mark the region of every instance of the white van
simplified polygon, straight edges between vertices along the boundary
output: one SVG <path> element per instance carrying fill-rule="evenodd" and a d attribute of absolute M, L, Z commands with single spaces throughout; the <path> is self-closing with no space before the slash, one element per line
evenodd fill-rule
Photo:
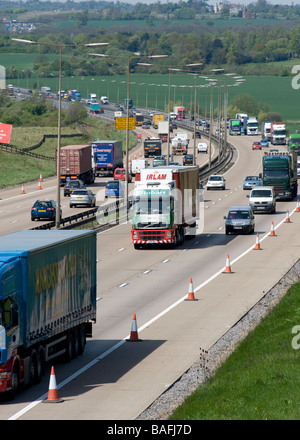
<path fill-rule="evenodd" d="M 252 208 L 253 212 L 272 213 L 276 213 L 276 205 L 275 192 L 273 186 L 255 186 L 251 191 L 249 198 L 249 204 Z"/>

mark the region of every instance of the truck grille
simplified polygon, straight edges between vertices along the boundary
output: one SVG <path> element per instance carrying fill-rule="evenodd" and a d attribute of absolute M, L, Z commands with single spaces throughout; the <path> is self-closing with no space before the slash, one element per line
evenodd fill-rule
<path fill-rule="evenodd" d="M 165 231 L 139 231 L 139 239 L 142 240 L 161 240 L 165 238 Z"/>

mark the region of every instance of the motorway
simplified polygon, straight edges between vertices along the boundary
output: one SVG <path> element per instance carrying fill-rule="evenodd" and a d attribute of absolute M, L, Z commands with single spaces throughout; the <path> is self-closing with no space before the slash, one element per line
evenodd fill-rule
<path fill-rule="evenodd" d="M 251 145 L 258 137 L 240 136 L 229 140 L 236 146 L 237 152 L 235 165 L 225 173 L 226 191 L 204 191 L 204 201 L 202 205 L 203 231 L 200 221 L 196 238 L 175 249 L 153 247 L 136 251 L 131 244 L 130 222 L 119 225 L 98 234 L 98 256 L 97 323 L 93 327 L 93 338 L 88 341 L 84 354 L 68 364 L 56 363 L 55 370 L 61 404 L 41 404 L 48 392 L 50 365 L 40 384 L 19 393 L 13 402 L 2 402 L 0 419 L 41 420 L 133 420 L 189 368 L 199 357 L 199 348 L 208 349 L 264 295 L 300 257 L 300 247 L 295 244 L 300 221 L 295 212 L 291 225 L 283 224 L 288 208 L 291 214 L 297 202 L 277 202 L 277 213 L 273 215 L 263 214 L 255 216 L 256 224 L 255 235 L 235 236 L 226 236 L 224 232 L 224 216 L 231 205 L 248 204 L 247 192 L 242 190 L 242 183 L 245 176 L 260 173 L 263 151 L 252 151 Z M 44 191 L 43 197 L 55 197 L 55 183 L 51 179 L 42 183 L 43 190 L 37 190 L 30 184 L 25 194 L 20 195 L 20 189 L 15 188 L 1 192 L 0 209 L 1 234 L 33 227 L 30 218 L 30 205 Z M 134 312 L 136 313 L 140 342 L 126 342 L 129 336 Z M 188 292 L 190 276 L 193 281 L 197 302 L 184 301 Z M 263 238 L 263 251 L 252 251 L 257 231 Z M 233 274 L 223 274 L 227 252 L 233 265 Z M 273 240 L 268 236 L 272 220 L 278 229 L 278 236 Z M 72 215 L 75 211 L 68 207 L 68 201 L 63 201 L 63 216 Z M 103 180 L 97 179 L 94 186 L 99 189 L 104 186 Z M 197 155 L 202 164 L 207 159 L 207 155 Z"/>

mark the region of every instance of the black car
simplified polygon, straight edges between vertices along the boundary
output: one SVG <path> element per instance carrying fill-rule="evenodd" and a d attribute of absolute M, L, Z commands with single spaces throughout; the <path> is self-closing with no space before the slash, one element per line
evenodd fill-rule
<path fill-rule="evenodd" d="M 84 189 L 86 188 L 84 184 L 81 180 L 69 180 L 64 187 L 64 196 L 70 196 L 74 189 Z"/>
<path fill-rule="evenodd" d="M 201 134 L 199 130 L 195 130 L 195 137 L 198 138 L 196 137 L 201 138 Z M 194 132 L 193 134 L 193 139 L 194 137 Z"/>
<path fill-rule="evenodd" d="M 151 121 L 149 120 L 145 120 L 144 122 L 143 120 L 142 127 L 150 127 L 151 125 Z"/>

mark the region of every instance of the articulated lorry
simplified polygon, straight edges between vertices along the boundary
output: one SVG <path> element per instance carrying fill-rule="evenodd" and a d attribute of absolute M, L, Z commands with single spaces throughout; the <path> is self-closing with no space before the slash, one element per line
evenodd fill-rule
<path fill-rule="evenodd" d="M 269 122 L 263 122 L 261 126 L 261 134 L 263 139 L 270 141 L 271 139 L 271 126 L 272 122 L 268 121 Z"/>
<path fill-rule="evenodd" d="M 95 176 L 113 176 L 116 168 L 123 168 L 123 162 L 122 141 L 114 140 L 111 141 L 107 140 L 101 140 L 97 139 L 96 141 L 92 142 L 92 151 L 94 164 L 94 168 Z"/>
<path fill-rule="evenodd" d="M 95 114 L 99 114 L 100 112 L 100 104 L 97 102 L 91 102 L 90 105 L 90 113 Z"/>
<path fill-rule="evenodd" d="M 164 114 L 153 114 L 152 117 L 152 124 L 153 128 L 157 129 L 158 127 L 158 126 L 159 121 L 164 121 Z"/>
<path fill-rule="evenodd" d="M 174 155 L 179 154 L 187 154 L 188 146 L 189 142 L 188 133 L 186 132 L 178 132 L 176 136 L 173 138 L 171 142 L 172 146 L 172 151 Z"/>
<path fill-rule="evenodd" d="M 144 140 L 144 157 L 146 158 L 152 156 L 152 157 L 159 156 L 161 155 L 162 149 L 162 142 L 161 138 L 148 138 Z"/>
<path fill-rule="evenodd" d="M 286 143 L 286 127 L 285 123 L 281 122 L 274 122 L 272 123 L 271 124 L 271 141 L 272 145 L 285 145 Z"/>
<path fill-rule="evenodd" d="M 169 130 L 169 121 L 158 121 L 158 136 L 162 138 L 163 137 L 168 136 Z"/>
<path fill-rule="evenodd" d="M 244 118 L 244 134 L 247 135 L 258 135 L 258 120 L 256 116 L 251 116 L 253 117 Z"/>
<path fill-rule="evenodd" d="M 69 90 L 68 93 L 68 95 L 72 101 L 81 101 L 81 93 L 76 90 Z"/>
<path fill-rule="evenodd" d="M 185 237 L 193 238 L 195 234 L 196 222 L 199 218 L 199 166 L 165 166 L 163 167 L 147 168 L 136 174 L 132 210 L 132 241 L 135 249 L 148 244 L 160 244 L 176 246 L 181 245 L 184 241 Z"/>
<path fill-rule="evenodd" d="M 92 147 L 89 143 L 88 145 L 70 145 L 61 147 L 60 152 L 60 181 L 62 186 L 67 180 L 81 180 L 85 183 L 88 184 L 94 183 L 95 177 L 94 169 L 92 161 Z"/>
<path fill-rule="evenodd" d="M 297 196 L 298 189 L 297 176 L 297 152 L 282 152 L 280 153 L 270 153 L 263 156 L 262 163 L 262 167 L 263 171 L 261 175 L 262 179 L 262 184 L 265 186 L 272 186 L 274 187 L 276 199 L 291 200 Z"/>
<path fill-rule="evenodd" d="M 87 337 L 92 337 L 92 323 L 96 321 L 96 258 L 96 231 L 52 230 L 25 230 L 0 236 L 0 392 L 10 394 L 12 398 L 21 386 L 39 383 L 45 371 L 45 363 L 62 356 L 67 362 L 84 352 Z"/>

